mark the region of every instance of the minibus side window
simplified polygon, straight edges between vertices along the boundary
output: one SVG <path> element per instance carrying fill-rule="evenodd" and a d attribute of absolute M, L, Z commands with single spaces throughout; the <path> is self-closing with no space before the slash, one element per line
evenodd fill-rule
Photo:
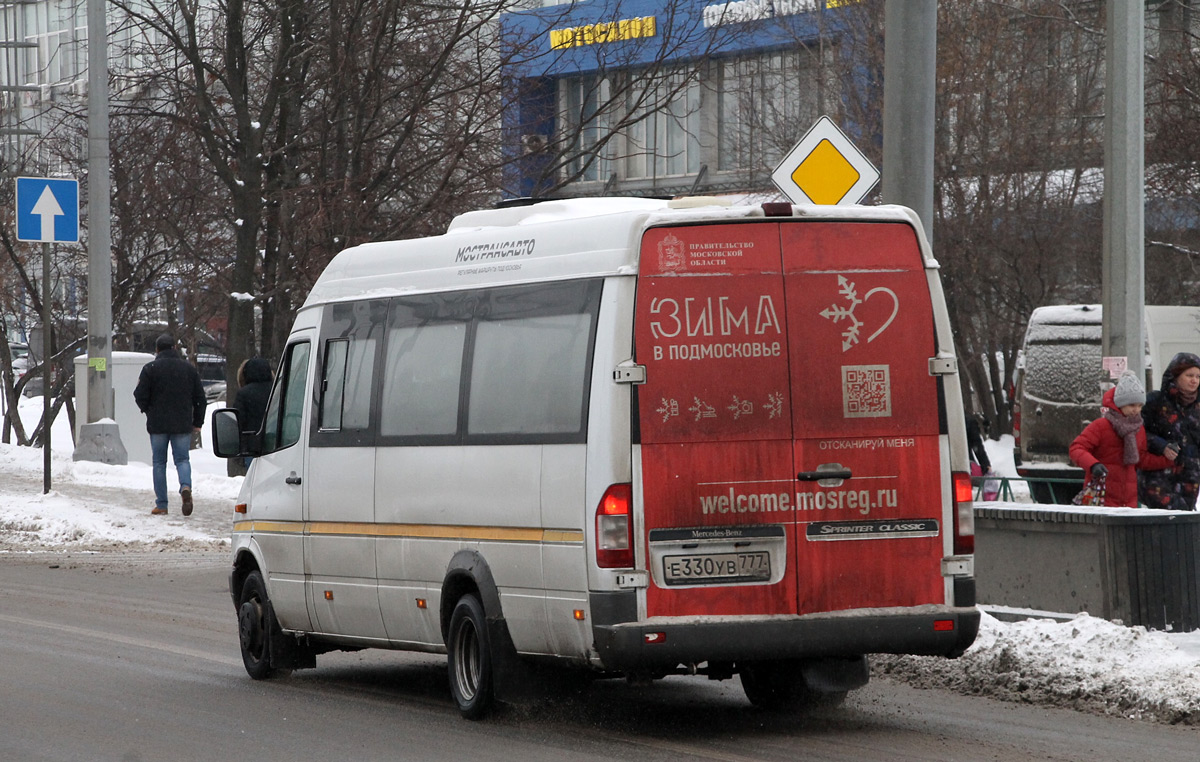
<path fill-rule="evenodd" d="M 473 357 L 467 435 L 527 434 L 555 434 L 574 433 L 580 430 L 587 372 L 592 318 L 590 312 L 499 320 L 484 319 L 478 325 Z"/>
<path fill-rule="evenodd" d="M 349 341 L 345 339 L 336 339 L 325 342 L 325 359 L 323 367 L 323 391 L 320 412 L 320 430 L 336 430 L 342 428 L 342 419 L 346 365 L 346 361 L 349 350 Z"/>
<path fill-rule="evenodd" d="M 385 358 L 384 383 L 380 421 L 380 434 L 384 436 L 443 436 L 456 434 L 457 430 L 463 348 L 467 331 L 466 322 L 453 322 L 413 325 L 395 325 L 395 320 L 389 330 Z M 400 310 L 393 315 L 403 315 Z"/>
<path fill-rule="evenodd" d="M 373 338 L 362 340 L 334 339 L 326 341 L 319 429 L 323 431 L 346 429 L 367 429 L 370 425 L 371 382 L 373 377 L 376 342 Z"/>
<path fill-rule="evenodd" d="M 375 422 L 372 417 L 375 372 L 385 326 L 388 302 L 384 300 L 363 300 L 327 305 L 322 319 L 321 340 L 318 350 L 318 385 L 314 398 L 316 413 L 310 442 L 315 446 L 362 446 L 370 444 L 373 439 Z"/>
<path fill-rule="evenodd" d="M 309 359 L 309 342 L 301 342 L 289 346 L 284 361 L 284 370 L 277 378 L 265 416 L 263 440 L 263 452 L 268 453 L 291 446 L 298 442 L 305 399 L 305 388 Z"/>
<path fill-rule="evenodd" d="M 603 282 L 597 279 L 396 297 L 392 300 L 382 361 L 378 442 L 381 446 L 410 446 L 577 443 L 586 441 L 586 414 L 595 331 Z"/>
<path fill-rule="evenodd" d="M 465 433 L 466 443 L 565 443 L 586 441 L 586 413 L 593 346 L 602 283 L 597 280 L 561 282 L 496 289 L 486 292 L 476 313 L 469 369 Z"/>

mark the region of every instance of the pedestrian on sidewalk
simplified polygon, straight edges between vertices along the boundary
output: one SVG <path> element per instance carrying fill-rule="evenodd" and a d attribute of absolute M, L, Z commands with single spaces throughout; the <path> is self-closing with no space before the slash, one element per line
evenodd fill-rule
<path fill-rule="evenodd" d="M 261 429 L 271 390 L 273 375 L 270 363 L 262 357 L 254 357 L 243 362 L 237 373 L 239 388 L 235 397 L 233 407 L 239 412 L 241 429 L 243 434 L 257 434 Z M 248 468 L 253 458 L 246 456 L 244 463 Z"/>
<path fill-rule="evenodd" d="M 153 483 L 155 494 L 155 505 L 151 515 L 165 515 L 168 511 L 166 468 L 168 445 L 172 453 L 179 481 L 183 516 L 191 515 L 193 507 L 189 450 L 193 433 L 201 431 L 206 405 L 206 399 L 199 373 L 180 353 L 173 336 L 164 333 L 156 339 L 156 358 L 142 368 L 134 394 L 137 405 L 146 416 L 152 451 Z"/>
<path fill-rule="evenodd" d="M 1138 469 L 1156 469 L 1169 468 L 1173 465 L 1167 458 L 1149 453 L 1141 412 L 1146 399 L 1145 390 L 1135 374 L 1126 371 L 1115 386 L 1104 393 L 1102 403 L 1102 415 L 1091 422 L 1071 444 L 1069 450 L 1070 459 L 1084 470 L 1087 481 L 1106 478 L 1104 506 L 1138 507 Z"/>
<path fill-rule="evenodd" d="M 1160 454 L 1173 461 L 1174 468 L 1141 472 L 1139 498 L 1150 508 L 1194 511 L 1200 491 L 1200 356 L 1189 352 L 1182 352 L 1175 355 L 1162 374 L 1161 388 L 1149 394 L 1142 414 L 1147 434 L 1148 447 L 1152 453 Z"/>

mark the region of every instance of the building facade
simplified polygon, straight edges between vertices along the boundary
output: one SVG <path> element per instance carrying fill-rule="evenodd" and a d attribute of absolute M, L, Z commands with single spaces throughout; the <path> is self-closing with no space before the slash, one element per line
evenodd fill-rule
<path fill-rule="evenodd" d="M 857 137 L 877 142 L 878 136 L 857 134 L 857 113 L 847 102 L 873 78 L 855 60 L 856 3 L 843 0 L 585 0 L 568 4 L 554 4 L 505 15 L 501 24 L 505 79 L 508 147 L 517 160 L 504 189 L 509 196 L 664 195 L 771 191 L 770 172 L 821 115 L 828 115 Z"/>

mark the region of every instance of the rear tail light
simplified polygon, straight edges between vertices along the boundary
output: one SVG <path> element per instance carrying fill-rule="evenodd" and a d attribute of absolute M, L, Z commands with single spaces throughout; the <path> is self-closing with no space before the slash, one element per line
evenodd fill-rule
<path fill-rule="evenodd" d="M 970 475 L 964 472 L 953 472 L 954 501 L 954 537 L 953 550 L 956 555 L 974 554 L 974 525 L 973 502 L 973 488 Z"/>
<path fill-rule="evenodd" d="M 627 483 L 611 485 L 605 492 L 596 511 L 596 554 L 598 566 L 602 568 L 628 568 L 634 566 L 634 555 L 632 537 L 632 494 L 631 485 Z"/>

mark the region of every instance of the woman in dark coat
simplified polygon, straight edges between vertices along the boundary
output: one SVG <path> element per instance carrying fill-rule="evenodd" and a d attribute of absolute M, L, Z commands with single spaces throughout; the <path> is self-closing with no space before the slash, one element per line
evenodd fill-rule
<path fill-rule="evenodd" d="M 1139 479 L 1139 496 L 1141 501 L 1152 508 L 1192 511 L 1196 509 L 1197 494 L 1200 489 L 1200 402 L 1197 397 L 1200 386 L 1200 355 L 1184 352 L 1176 355 L 1164 370 L 1160 389 L 1151 393 L 1142 412 L 1150 451 L 1174 461 L 1174 468 L 1141 472 Z"/>
<path fill-rule="evenodd" d="M 233 406 L 240 413 L 241 427 L 244 432 L 257 433 L 261 428 L 271 389 L 272 371 L 270 364 L 264 358 L 256 357 L 244 362 L 238 371 L 238 379 L 239 386 Z"/>

